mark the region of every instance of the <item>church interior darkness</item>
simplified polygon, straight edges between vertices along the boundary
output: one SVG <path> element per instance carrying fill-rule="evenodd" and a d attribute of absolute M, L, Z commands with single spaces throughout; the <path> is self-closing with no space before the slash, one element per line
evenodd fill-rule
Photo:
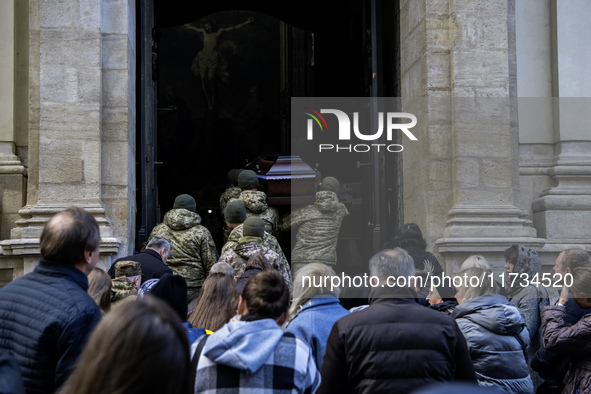
<path fill-rule="evenodd" d="M 219 249 L 222 245 L 222 216 L 219 210 L 219 196 L 227 186 L 226 173 L 233 168 L 241 168 L 256 157 L 290 156 L 290 97 L 343 97 L 398 96 L 397 59 L 397 23 L 395 18 L 398 2 L 352 0 L 338 1 L 269 2 L 263 6 L 260 2 L 223 0 L 214 2 L 180 0 L 168 1 L 153 0 L 156 53 L 155 70 L 157 106 L 156 171 L 158 222 L 171 207 L 177 194 L 187 193 L 196 198 L 203 225 L 209 228 Z M 398 225 L 398 194 L 399 176 L 386 177 L 388 223 L 383 226 L 382 240 L 392 237 Z M 380 67 L 384 69 L 379 85 L 372 84 L 372 25 L 371 8 L 380 6 L 379 44 Z M 371 187 L 368 183 L 373 166 L 350 171 L 340 180 L 342 184 L 356 184 L 365 202 L 372 199 Z M 359 239 L 372 229 L 347 228 L 345 220 L 340 238 Z M 332 175 L 331 161 L 329 155 L 318 165 L 322 176 Z M 395 173 L 400 159 L 386 158 L 382 166 Z M 351 214 L 366 215 L 371 223 L 370 203 L 365 210 L 348 207 Z M 204 56 L 207 34 L 210 45 L 219 53 L 215 56 Z M 353 253 L 364 259 L 373 250 L 361 250 Z M 302 158 L 313 168 L 317 157 Z M 278 207 L 282 214 L 290 210 L 288 205 Z M 347 243 L 339 240 L 339 249 L 345 248 Z M 289 245 L 290 240 L 280 239 L 281 245 Z M 203 63 L 215 71 L 208 74 Z M 360 157 L 360 161 L 371 161 L 370 157 Z"/>

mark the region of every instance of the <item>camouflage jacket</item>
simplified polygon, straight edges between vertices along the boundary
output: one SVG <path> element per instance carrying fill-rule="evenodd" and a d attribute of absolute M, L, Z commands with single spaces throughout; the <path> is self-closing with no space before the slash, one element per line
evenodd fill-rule
<path fill-rule="evenodd" d="M 220 208 L 222 213 L 223 213 L 225 208 L 226 208 L 228 202 L 233 199 L 238 199 L 241 193 L 241 189 L 239 187 L 235 186 L 230 186 L 221 194 L 219 202 Z"/>
<path fill-rule="evenodd" d="M 167 263 L 174 273 L 182 276 L 186 279 L 188 288 L 199 288 L 207 276 L 212 265 L 217 262 L 217 252 L 213 238 L 209 230 L 200 224 L 202 220 L 197 213 L 184 209 L 174 209 L 167 212 L 162 223 L 154 227 L 150 235 L 150 239 L 156 236 L 165 237 L 171 243 L 171 250 Z"/>
<path fill-rule="evenodd" d="M 221 253 L 222 254 L 228 250 L 236 247 L 243 236 L 243 224 L 241 224 L 233 229 L 229 236 L 227 241 L 222 248 Z M 264 236 L 262 240 L 262 245 L 265 246 L 274 251 L 285 261 L 287 262 L 287 259 L 277 239 L 277 238 L 265 231 Z M 288 271 L 290 268 L 288 263 L 288 265 Z"/>
<path fill-rule="evenodd" d="M 292 263 L 301 263 L 318 262 L 326 264 L 335 265 L 337 261 L 336 249 L 339 232 L 343 220 L 349 213 L 346 207 L 338 201 L 338 197 L 334 192 L 326 191 L 321 191 L 316 193 L 316 198 L 315 203 L 292 213 L 287 222 L 294 228 L 299 227 L 296 238 L 296 243 L 292 252 Z"/>
<path fill-rule="evenodd" d="M 273 235 L 277 234 L 277 229 L 279 214 L 276 208 L 267 206 L 267 197 L 265 193 L 261 191 L 243 191 L 237 199 L 244 203 L 246 209 L 247 217 L 255 216 L 260 218 L 265 221 L 266 225 L 265 230 L 269 233 Z"/>
<path fill-rule="evenodd" d="M 258 242 L 253 240 L 253 237 L 243 237 L 234 248 L 226 250 L 222 255 L 219 260 L 231 264 L 234 269 L 234 276 L 237 280 L 244 273 L 246 264 L 250 256 L 257 252 L 258 252 L 267 259 L 273 265 L 274 265 L 283 276 L 290 289 L 290 295 L 291 293 L 291 275 L 287 261 L 274 251 Z"/>

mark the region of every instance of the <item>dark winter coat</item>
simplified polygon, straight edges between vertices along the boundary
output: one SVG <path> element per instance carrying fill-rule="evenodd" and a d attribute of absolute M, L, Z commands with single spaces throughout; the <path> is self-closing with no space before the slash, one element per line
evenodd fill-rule
<path fill-rule="evenodd" d="M 459 380 L 477 382 L 465 339 L 456 323 L 451 317 L 420 305 L 414 299 L 415 294 L 409 289 L 378 288 L 373 290 L 370 296 L 370 307 L 343 317 L 335 323 L 329 336 L 321 373 L 322 379 L 318 393 L 408 393 L 428 384 L 442 381 Z"/>
<path fill-rule="evenodd" d="M 466 301 L 455 308 L 452 315 L 456 320 L 466 339 L 480 386 L 500 389 L 510 393 L 520 393 L 527 394 L 532 393 L 534 389 L 525 355 L 526 348 L 530 343 L 529 334 L 526 327 L 525 321 L 519 310 L 505 298 L 497 294 L 489 294 Z"/>
<path fill-rule="evenodd" d="M 566 312 L 564 307 L 560 306 L 548 306 L 543 310 L 542 328 L 542 334 L 544 347 L 550 351 L 571 357 L 571 364 L 563 382 L 565 386 L 562 393 L 575 393 L 577 389 L 579 393 L 588 393 L 591 387 L 591 315 L 587 314 L 574 325 L 568 325 L 566 322 Z"/>
<path fill-rule="evenodd" d="M 101 314 L 97 305 L 87 293 L 88 285 L 87 276 L 75 267 L 68 267 L 51 262 L 42 260 L 33 272 L 11 282 L 0 290 L 0 349 L 9 351 L 20 365 L 21 373 L 28 393 L 52 393 L 63 384 L 74 367 L 90 333 L 101 318 Z"/>
<path fill-rule="evenodd" d="M 172 270 L 163 262 L 161 256 L 155 251 L 151 249 L 145 249 L 145 250 L 137 254 L 121 258 L 115 261 L 108 270 L 108 273 L 112 279 L 115 279 L 115 265 L 121 261 L 135 261 L 140 263 L 142 274 L 141 284 L 150 279 L 158 279 L 163 275 L 167 273 L 173 274 Z"/>

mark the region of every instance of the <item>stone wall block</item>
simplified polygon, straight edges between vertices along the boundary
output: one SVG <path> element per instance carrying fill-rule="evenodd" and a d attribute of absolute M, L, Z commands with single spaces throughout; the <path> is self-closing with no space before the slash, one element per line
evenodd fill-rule
<path fill-rule="evenodd" d="M 127 102 L 128 95 L 127 70 L 103 70 L 102 77 L 103 105 L 109 107 L 127 107 L 128 103 Z"/>
<path fill-rule="evenodd" d="M 499 37 L 507 37 L 507 20 L 493 17 L 489 17 L 486 13 L 483 15 L 462 15 L 462 19 L 456 18 L 454 21 L 455 27 L 454 31 L 456 36 L 456 41 L 461 41 L 463 50 L 475 50 L 486 51 L 498 49 L 505 53 L 507 48 L 507 41 L 499 40 Z"/>
<path fill-rule="evenodd" d="M 513 206 L 512 188 L 498 188 L 485 190 L 480 188 L 458 188 L 457 193 L 457 204 L 474 205 L 498 205 Z M 481 222 L 474 222 L 475 227 L 483 227 L 483 220 L 489 218 L 481 218 Z"/>
<path fill-rule="evenodd" d="M 405 38 L 404 44 L 405 50 L 401 52 L 400 57 L 401 66 L 401 70 L 407 70 L 420 59 L 425 56 L 426 46 L 425 37 L 425 33 L 424 29 L 415 29 L 410 35 Z"/>
<path fill-rule="evenodd" d="M 83 29 L 99 31 L 101 12 L 101 1 L 93 0 L 78 0 L 79 4 L 79 14 L 78 23 Z"/>
<path fill-rule="evenodd" d="M 457 185 L 462 188 L 473 187 L 478 187 L 480 183 L 480 163 L 478 159 L 464 158 L 457 158 L 454 162 L 456 179 L 455 180 Z"/>
<path fill-rule="evenodd" d="M 458 151 L 468 155 L 474 154 L 475 155 L 486 155 L 487 157 L 506 158 L 509 152 L 505 149 L 510 145 L 510 136 L 496 134 L 474 133 L 463 133 L 457 141 Z M 486 152 L 482 152 L 482 146 L 487 147 Z"/>
<path fill-rule="evenodd" d="M 84 181 L 90 183 L 99 183 L 101 175 L 101 157 L 99 153 L 101 150 L 101 143 L 98 141 L 84 141 L 83 148 L 83 155 L 82 157 L 84 165 L 83 172 L 84 170 Z"/>
<path fill-rule="evenodd" d="M 482 159 L 483 175 L 483 181 L 485 187 L 503 187 L 507 186 L 508 182 L 512 177 L 512 163 L 505 160 L 498 160 Z"/>
<path fill-rule="evenodd" d="M 407 15 L 408 23 L 408 32 L 409 32 L 417 28 L 420 24 L 424 23 L 426 15 L 425 2 L 421 1 L 410 1 L 408 4 L 408 11 Z"/>
<path fill-rule="evenodd" d="M 126 162 L 121 163 L 121 159 L 127 157 L 128 146 L 127 142 L 121 142 L 103 141 L 102 146 L 102 153 L 101 151 L 103 162 L 102 183 L 106 185 L 118 185 L 120 186 L 127 185 L 127 178 L 128 174 Z"/>
<path fill-rule="evenodd" d="M 45 29 L 40 36 L 40 44 L 41 64 L 46 65 L 63 65 L 71 67 L 88 67 L 100 65 L 100 38 L 97 32 L 92 32 L 78 29 L 58 30 Z"/>
<path fill-rule="evenodd" d="M 122 35 L 109 35 L 107 36 L 103 36 L 102 43 L 102 65 L 103 69 L 126 69 L 128 66 L 128 55 L 127 51 L 128 45 L 128 40 L 126 36 Z"/>
<path fill-rule="evenodd" d="M 127 34 L 128 30 L 128 21 L 127 19 L 128 15 L 126 2 L 118 0 L 102 0 L 101 15 L 101 32 L 104 34 L 116 33 L 114 34 Z"/>
<path fill-rule="evenodd" d="M 454 87 L 478 87 L 480 86 L 488 88 L 495 87 L 503 87 L 508 89 L 508 57 L 506 52 L 496 51 L 483 51 L 476 55 L 472 52 L 468 51 L 455 51 L 453 63 L 454 69 Z M 463 97 L 457 95 L 456 93 L 456 97 Z M 506 95 L 500 97 L 508 97 Z"/>
<path fill-rule="evenodd" d="M 102 141 L 119 141 L 123 142 L 134 140 L 128 134 L 129 120 L 129 116 L 127 108 L 115 107 L 117 108 L 103 107 L 103 114 L 102 118 L 103 122 L 102 127 Z"/>
<path fill-rule="evenodd" d="M 50 138 L 65 139 L 77 138 L 86 140 L 99 138 L 98 134 L 100 125 L 100 110 L 98 104 L 88 104 L 72 103 L 66 106 L 62 104 L 44 104 L 40 113 L 40 119 L 44 132 L 45 136 Z"/>
<path fill-rule="evenodd" d="M 66 92 L 66 67 L 61 66 L 41 67 L 40 78 L 45 81 L 40 87 L 40 101 L 58 102 L 62 102 L 67 95 Z"/>
<path fill-rule="evenodd" d="M 39 173 L 39 183 L 75 183 L 83 181 L 83 141 L 77 140 L 49 140 L 42 138 L 40 142 L 40 156 L 44 159 L 40 162 Z"/>
<path fill-rule="evenodd" d="M 73 26 L 74 22 L 78 15 L 77 10 L 78 1 L 74 0 L 40 0 L 40 26 L 46 28 L 52 28 L 69 27 Z M 75 14 L 76 18 L 73 18 Z"/>
<path fill-rule="evenodd" d="M 77 96 L 79 102 L 94 103 L 99 103 L 101 100 L 101 71 L 99 68 L 91 67 L 79 69 L 77 73 L 78 78 L 77 83 Z"/>
<path fill-rule="evenodd" d="M 449 188 L 450 183 L 451 179 L 451 174 L 452 168 L 451 161 L 447 159 L 441 160 L 437 160 L 429 160 L 428 168 L 429 176 L 429 182 L 427 186 L 430 190 L 436 190 Z"/>

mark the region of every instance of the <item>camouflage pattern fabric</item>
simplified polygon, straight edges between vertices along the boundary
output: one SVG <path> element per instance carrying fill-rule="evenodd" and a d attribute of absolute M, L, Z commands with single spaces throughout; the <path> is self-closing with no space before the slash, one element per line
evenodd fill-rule
<path fill-rule="evenodd" d="M 187 282 L 189 302 L 197 297 L 203 282 L 207 276 L 212 265 L 217 262 L 217 252 L 213 238 L 208 229 L 201 225 L 201 218 L 197 213 L 184 209 L 173 209 L 165 214 L 163 222 L 155 227 L 151 232 L 149 240 L 156 236 L 165 237 L 170 243 L 172 249 L 166 264 L 172 269 L 173 273 L 183 276 Z"/>
<path fill-rule="evenodd" d="M 332 265 L 336 265 L 337 261 L 336 246 L 341 225 L 343 220 L 349 213 L 345 205 L 339 202 L 336 193 L 329 191 L 321 191 L 316 193 L 316 199 L 314 205 L 309 205 L 297 211 L 291 213 L 291 217 L 285 219 L 282 226 L 290 225 L 292 229 L 299 227 L 297 232 L 296 243 L 292 252 L 292 264 L 299 264 L 317 262 Z"/>
<path fill-rule="evenodd" d="M 138 290 L 134 283 L 129 280 L 126 276 L 123 276 L 112 279 L 112 283 L 111 298 L 112 306 L 119 304 L 122 300 L 131 296 L 137 296 Z"/>
<path fill-rule="evenodd" d="M 135 261 L 130 261 L 127 260 L 123 261 L 118 261 L 115 267 L 115 278 L 122 277 L 130 277 L 135 276 L 142 275 L 141 266 L 139 262 Z"/>
<path fill-rule="evenodd" d="M 291 275 L 287 261 L 274 251 L 268 247 L 261 245 L 260 238 L 254 237 L 243 237 L 233 249 L 229 249 L 224 253 L 222 255 L 219 260 L 231 264 L 234 269 L 234 276 L 236 280 L 244 273 L 246 264 L 250 256 L 258 252 L 264 257 L 273 265 L 274 265 L 283 276 L 290 289 L 290 295 L 292 290 L 291 283 Z"/>
<path fill-rule="evenodd" d="M 238 199 L 244 203 L 246 210 L 247 218 L 253 216 L 260 218 L 266 222 L 265 230 L 272 235 L 276 235 L 278 230 L 278 224 L 279 214 L 276 208 L 267 206 L 267 197 L 265 193 L 261 191 L 242 191 Z"/>
<path fill-rule="evenodd" d="M 240 240 L 243 236 L 243 224 L 241 224 L 234 228 L 230 234 L 227 241 L 222 248 L 221 252 L 222 256 L 227 250 L 235 248 Z M 265 246 L 274 251 L 285 261 L 287 262 L 287 259 L 277 239 L 277 238 L 265 231 L 262 241 L 262 245 Z M 287 268 L 290 268 L 288 262 Z"/>
<path fill-rule="evenodd" d="M 241 193 L 241 188 L 234 186 L 230 186 L 224 191 L 220 197 L 219 205 L 222 213 L 223 213 L 226 207 L 228 202 L 233 199 L 238 199 Z M 225 243 L 232 230 L 227 225 L 224 219 L 223 232 L 223 238 Z"/>
<path fill-rule="evenodd" d="M 241 193 L 242 192 L 240 188 L 236 186 L 230 186 L 221 194 L 219 202 L 221 212 L 224 212 L 228 202 L 232 199 L 238 199 Z"/>

